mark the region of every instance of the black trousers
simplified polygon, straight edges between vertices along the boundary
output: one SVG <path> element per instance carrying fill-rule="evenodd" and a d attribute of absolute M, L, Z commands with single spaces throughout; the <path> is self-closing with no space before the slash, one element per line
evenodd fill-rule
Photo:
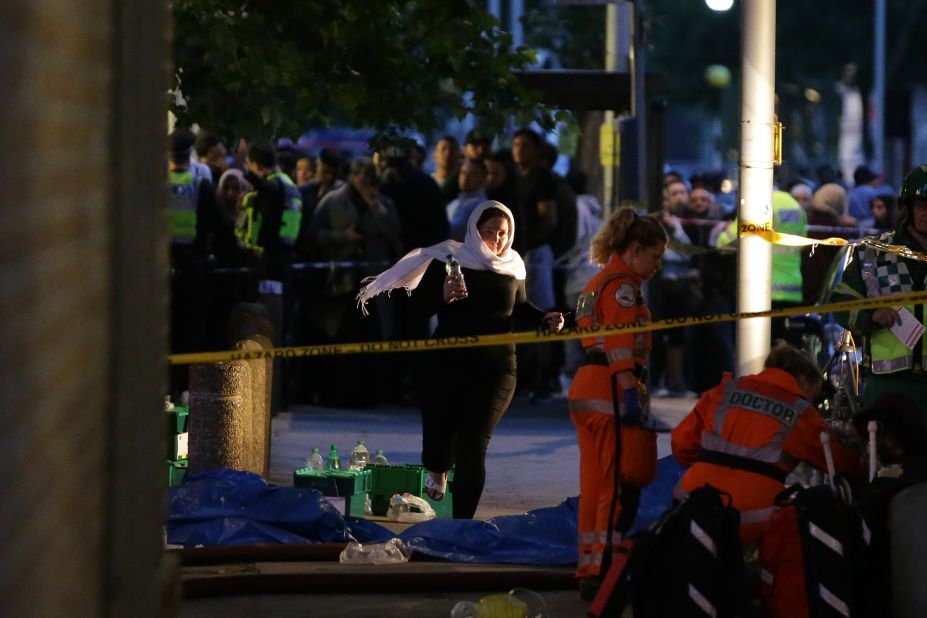
<path fill-rule="evenodd" d="M 428 354 L 422 359 L 420 392 L 423 433 L 422 464 L 431 472 L 444 472 L 455 466 L 453 486 L 453 514 L 455 518 L 469 519 L 474 516 L 485 484 L 485 460 L 487 449 L 496 425 L 508 408 L 514 393 L 516 381 L 516 364 L 513 350 L 507 346 L 486 348 L 447 350 Z"/>

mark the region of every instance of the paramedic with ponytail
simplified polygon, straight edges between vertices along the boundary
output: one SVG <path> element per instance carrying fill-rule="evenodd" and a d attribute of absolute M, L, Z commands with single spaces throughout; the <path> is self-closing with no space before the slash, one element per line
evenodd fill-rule
<path fill-rule="evenodd" d="M 614 212 L 593 240 L 590 251 L 591 260 L 603 267 L 587 285 L 579 298 L 576 313 L 577 325 L 582 328 L 604 327 L 603 334 L 582 339 L 585 357 L 570 387 L 569 411 L 577 432 L 580 451 L 580 489 L 578 531 L 579 553 L 577 573 L 582 598 L 591 599 L 597 590 L 611 557 L 605 555 L 608 547 L 617 550 L 621 534 L 627 532 L 637 512 L 641 488 L 652 482 L 656 468 L 656 434 L 646 427 L 649 414 L 649 403 L 644 384 L 644 373 L 651 344 L 650 333 L 609 334 L 608 327 L 650 322 L 650 312 L 643 300 L 641 286 L 659 270 L 668 239 L 666 231 L 657 219 L 651 216 L 639 216 L 629 207 Z M 621 471 L 616 479 L 616 467 Z"/>
<path fill-rule="evenodd" d="M 358 302 L 363 312 L 368 300 L 381 293 L 402 288 L 412 295 L 413 307 L 427 316 L 436 315 L 438 324 L 433 337 L 452 339 L 545 327 L 559 332 L 565 319 L 560 312 L 546 313 L 528 302 L 525 289 L 525 265 L 518 253 L 511 248 L 515 230 L 512 212 L 501 203 L 489 200 L 481 203 L 469 217 L 464 243 L 450 240 L 410 252 L 391 268 L 365 283 L 358 296 Z M 508 408 L 515 390 L 516 371 L 514 343 L 490 346 L 436 350 L 428 353 L 422 364 L 420 394 L 423 431 L 422 462 L 426 470 L 426 493 L 434 500 L 441 500 L 446 492 L 447 470 L 455 466 L 453 505 L 453 517 L 469 519 L 475 514 L 485 484 L 485 456 L 494 428 Z M 458 267 L 462 277 L 450 273 Z"/>

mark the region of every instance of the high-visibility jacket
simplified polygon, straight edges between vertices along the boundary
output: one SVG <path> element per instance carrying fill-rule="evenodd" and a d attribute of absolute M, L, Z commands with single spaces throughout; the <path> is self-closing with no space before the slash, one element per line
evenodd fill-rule
<path fill-rule="evenodd" d="M 169 215 L 169 233 L 172 241 L 180 243 L 192 243 L 196 237 L 198 198 L 198 179 L 195 179 L 191 170 L 169 170 L 170 193 L 171 197 Z"/>
<path fill-rule="evenodd" d="M 803 299 L 802 291 L 801 256 L 801 247 L 772 246 L 772 266 L 771 279 L 772 283 L 771 300 L 785 302 L 801 303 Z M 774 191 L 772 200 L 773 212 L 773 229 L 778 232 L 807 237 L 807 215 L 798 202 L 788 192 Z"/>
<path fill-rule="evenodd" d="M 639 375 L 646 364 L 650 346 L 650 333 L 622 334 L 621 326 L 650 322 L 650 314 L 640 293 L 641 279 L 630 272 L 618 256 L 613 256 L 607 265 L 593 277 L 579 297 L 576 318 L 578 327 L 598 330 L 582 340 L 586 355 L 571 384 L 568 403 L 572 421 L 577 429 L 580 451 L 580 494 L 578 523 L 579 551 L 577 576 L 599 576 L 610 537 L 613 554 L 619 548 L 622 530 L 630 523 L 636 510 L 635 488 L 651 483 L 656 471 L 656 434 L 642 425 L 615 425 L 624 414 L 626 410 L 623 389 L 614 381 L 616 373 L 627 370 Z M 621 501 L 612 509 L 615 492 L 615 468 L 620 471 Z M 620 462 L 615 462 L 617 436 L 620 435 Z M 641 388 L 642 407 L 646 410 L 648 404 Z"/>
<path fill-rule="evenodd" d="M 801 248 L 773 245 L 772 250 L 771 279 L 771 301 L 800 303 L 802 299 Z M 799 204 L 789 193 L 775 190 L 772 197 L 773 212 L 772 223 L 774 231 L 802 236 L 807 236 L 807 216 Z M 719 248 L 738 239 L 738 222 L 735 218 L 724 230 L 719 233 L 715 245 Z"/>
<path fill-rule="evenodd" d="M 862 281 L 864 292 L 853 289 L 852 274 L 857 270 L 848 268 L 843 280 L 835 291 L 838 297 L 868 298 L 924 290 L 927 286 L 927 280 L 917 281 L 908 261 L 894 253 L 877 251 L 862 244 L 857 248 L 859 263 L 858 273 Z M 871 371 L 875 374 L 888 374 L 913 369 L 915 353 L 919 351 L 921 369 L 927 370 L 927 357 L 923 353 L 923 338 L 919 339 L 910 350 L 889 328 L 872 324 L 861 333 L 866 336 Z M 920 320 L 924 318 L 924 305 L 909 304 L 905 307 Z M 878 240 L 887 244 L 896 244 L 896 232 L 889 232 L 879 236 Z M 860 312 L 851 312 L 848 325 L 851 330 L 860 331 L 856 322 Z"/>
<path fill-rule="evenodd" d="M 283 211 L 279 237 L 284 244 L 290 246 L 294 245 L 298 237 L 301 224 L 302 206 L 302 198 L 298 188 L 284 172 L 275 172 L 267 177 L 268 181 L 278 180 L 282 183 L 285 194 L 285 206 Z M 236 233 L 246 247 L 258 247 L 262 222 L 262 215 L 255 205 L 258 192 L 254 191 L 247 194 L 243 199 L 243 214 L 239 219 L 236 229 Z"/>
<path fill-rule="evenodd" d="M 631 272 L 618 256 L 613 256 L 606 266 L 591 279 L 578 299 L 576 314 L 578 328 L 601 329 L 596 333 L 581 340 L 586 356 L 586 362 L 578 371 L 571 385 L 569 407 L 570 411 L 596 412 L 614 415 L 614 398 L 612 393 L 611 376 L 621 371 L 639 372 L 646 366 L 651 344 L 651 333 L 621 334 L 620 326 L 642 324 L 650 321 L 650 311 L 644 303 L 640 288 L 642 280 Z M 619 412 L 624 415 L 624 405 L 620 402 Z"/>
<path fill-rule="evenodd" d="M 820 437 L 821 431 L 831 433 L 831 448 L 838 471 L 856 470 L 858 465 L 852 453 L 840 445 L 813 405 L 803 398 L 795 378 L 785 371 L 771 368 L 733 381 L 728 373 L 722 384 L 704 394 L 692 411 L 672 432 L 671 441 L 673 454 L 681 465 L 690 467 L 677 484 L 674 496 L 681 500 L 692 490 L 707 483 L 732 496 L 733 506 L 741 512 L 741 537 L 744 542 L 756 542 L 761 536 L 775 508 L 775 497 L 783 489 L 785 476 L 802 460 L 821 470 L 827 469 Z"/>

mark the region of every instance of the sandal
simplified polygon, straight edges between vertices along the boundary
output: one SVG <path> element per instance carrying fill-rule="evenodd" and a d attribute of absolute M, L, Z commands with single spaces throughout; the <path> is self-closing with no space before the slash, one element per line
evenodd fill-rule
<path fill-rule="evenodd" d="M 446 473 L 433 473 L 429 471 L 426 471 L 425 483 L 425 492 L 428 497 L 435 501 L 441 501 L 446 493 L 446 485 L 447 477 Z M 433 474 L 440 474 L 442 480 L 439 482 L 434 479 Z"/>

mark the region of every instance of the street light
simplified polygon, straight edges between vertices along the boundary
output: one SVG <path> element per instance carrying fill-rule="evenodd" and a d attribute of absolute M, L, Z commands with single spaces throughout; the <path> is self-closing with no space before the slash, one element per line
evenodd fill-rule
<path fill-rule="evenodd" d="M 729 10 L 732 6 L 734 0 L 705 0 L 707 6 L 712 10 L 716 11 L 721 12 Z"/>

